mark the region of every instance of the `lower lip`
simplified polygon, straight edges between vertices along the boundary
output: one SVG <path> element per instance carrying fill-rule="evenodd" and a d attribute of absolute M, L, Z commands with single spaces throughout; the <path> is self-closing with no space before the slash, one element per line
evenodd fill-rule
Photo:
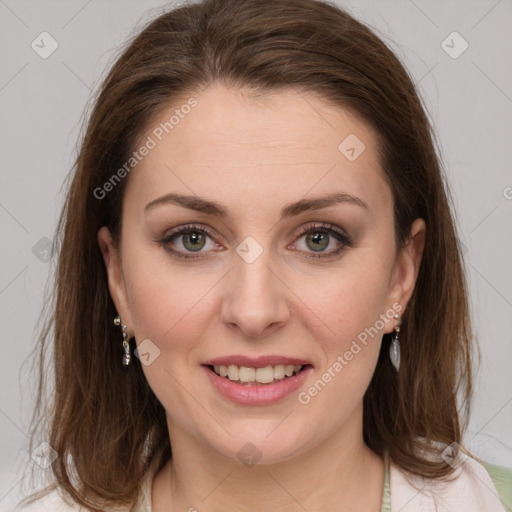
<path fill-rule="evenodd" d="M 246 405 L 264 405 L 278 402 L 288 396 L 294 391 L 299 388 L 306 378 L 312 368 L 309 364 L 297 374 L 272 384 L 254 385 L 245 385 L 237 384 L 227 378 L 219 376 L 207 366 L 203 366 L 213 386 L 220 394 L 236 403 Z"/>

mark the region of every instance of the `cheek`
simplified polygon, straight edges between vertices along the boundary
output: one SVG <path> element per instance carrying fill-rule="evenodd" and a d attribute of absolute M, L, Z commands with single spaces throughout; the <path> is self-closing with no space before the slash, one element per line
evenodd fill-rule
<path fill-rule="evenodd" d="M 175 270 L 169 269 L 159 272 L 155 269 L 149 273 L 141 269 L 140 273 L 136 271 L 131 274 L 131 291 L 128 295 L 134 323 L 134 330 L 139 338 L 150 338 L 163 349 L 170 344 L 175 348 L 191 344 L 204 330 L 204 325 L 207 319 L 207 312 L 209 300 L 208 293 L 215 286 L 215 280 L 210 279 L 206 276 L 192 278 L 185 273 L 181 274 Z"/>
<path fill-rule="evenodd" d="M 319 295 L 313 303 L 321 320 L 328 328 L 319 326 L 314 335 L 317 350 L 322 352 L 322 364 L 317 370 L 314 378 L 298 393 L 297 400 L 304 413 L 309 416 L 321 415 L 323 419 L 322 430 L 329 431 L 346 422 L 361 404 L 374 372 L 381 347 L 382 335 L 387 329 L 394 313 L 386 307 L 385 286 L 372 282 L 373 286 L 362 284 L 354 273 L 350 278 L 344 279 L 336 289 L 331 289 L 331 294 L 322 301 Z M 365 283 L 369 283 L 371 276 L 365 274 Z"/>
<path fill-rule="evenodd" d="M 201 356 L 202 345 L 211 315 L 211 291 L 218 280 L 213 278 L 203 271 L 193 275 L 168 264 L 160 265 L 152 258 L 132 253 L 131 261 L 126 259 L 126 281 L 137 346 L 142 355 L 141 342 L 154 354 L 147 365 L 141 356 L 142 367 L 148 383 L 170 416 L 178 416 L 184 411 L 189 411 L 191 418 L 198 414 L 197 421 L 205 421 L 199 413 L 191 411 L 190 394 L 185 390 L 195 376 Z"/>
<path fill-rule="evenodd" d="M 324 324 L 324 330 L 330 334 L 330 338 L 335 348 L 342 346 L 376 324 L 382 314 L 385 314 L 388 308 L 390 289 L 389 285 L 390 268 L 382 269 L 382 263 L 371 257 L 365 258 L 361 253 L 337 272 L 333 272 L 320 279 L 303 281 L 298 293 L 317 316 L 317 323 Z M 380 321 L 376 326 L 381 331 L 383 326 Z"/>
<path fill-rule="evenodd" d="M 346 261 L 346 269 L 330 282 L 328 287 L 321 286 L 323 293 L 315 293 L 311 300 L 319 317 L 329 326 L 328 334 L 315 339 L 321 343 L 325 356 L 325 362 L 311 383 L 302 392 L 297 399 L 307 414 L 323 414 L 322 411 L 330 411 L 325 417 L 324 428 L 328 429 L 344 423 L 356 408 L 361 406 L 363 397 L 372 378 L 378 359 L 383 333 L 389 331 L 395 311 L 389 307 L 389 287 L 393 248 L 381 246 L 379 250 L 367 248 L 359 251 L 356 258 Z"/>
<path fill-rule="evenodd" d="M 148 249 L 134 243 L 126 246 L 123 265 L 128 297 L 137 341 L 145 339 L 149 339 L 157 345 L 161 351 L 166 350 L 171 346 L 176 350 L 180 347 L 189 347 L 204 329 L 207 317 L 206 310 L 210 299 L 209 294 L 218 280 L 218 276 L 197 267 L 194 272 L 185 267 L 172 262 L 163 249 L 152 248 Z"/>
<path fill-rule="evenodd" d="M 362 398 L 373 374 L 378 358 L 383 334 L 390 331 L 395 311 L 389 308 L 389 286 L 390 264 L 383 268 L 387 257 L 376 258 L 376 252 L 368 250 L 359 253 L 356 259 L 346 262 L 346 268 L 333 277 L 327 284 L 321 281 L 315 286 L 305 286 L 301 293 L 308 298 L 307 302 L 316 315 L 309 314 L 311 321 L 308 326 L 313 333 L 316 345 L 323 353 L 322 365 L 317 376 L 317 385 L 306 391 L 307 395 L 301 403 L 309 400 L 316 403 L 315 407 L 333 408 L 333 418 L 352 410 Z M 307 311 L 304 307 L 304 318 Z"/>

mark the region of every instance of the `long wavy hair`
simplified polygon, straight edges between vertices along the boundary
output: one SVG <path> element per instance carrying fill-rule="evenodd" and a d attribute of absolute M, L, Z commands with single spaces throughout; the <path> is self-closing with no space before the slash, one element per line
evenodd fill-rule
<path fill-rule="evenodd" d="M 451 203 L 434 134 L 418 91 L 401 62 L 375 32 L 335 5 L 313 0 L 207 0 L 161 13 L 127 44 L 103 81 L 85 126 L 76 162 L 70 174 L 68 188 L 55 239 L 58 256 L 54 285 L 37 342 L 37 405 L 32 421 L 30 451 L 44 438 L 58 455 L 51 467 L 52 483 L 26 499 L 31 502 L 57 487 L 65 499 L 97 512 L 112 506 L 132 504 L 136 499 L 150 462 L 158 458 L 160 468 L 172 455 L 164 409 L 148 384 L 137 357 L 127 372 L 121 366 L 120 330 L 112 324 L 116 311 L 108 291 L 106 271 L 97 241 L 97 231 L 106 225 L 119 240 L 123 197 L 129 174 L 100 199 L 97 191 L 128 161 L 150 120 L 186 95 L 194 94 L 215 82 L 265 93 L 286 90 L 315 94 L 334 105 L 354 112 L 377 132 L 380 163 L 393 193 L 396 247 L 406 243 L 413 220 L 423 218 L 427 226 L 424 252 L 414 293 L 402 320 L 401 338 L 402 362 L 397 375 L 388 358 L 389 334 L 384 336 L 377 367 L 364 397 L 364 441 L 379 456 L 387 449 L 393 461 L 408 472 L 433 478 L 447 477 L 454 470 L 442 457 L 433 457 L 431 440 L 448 445 L 461 440 L 468 421 L 472 388 L 472 335 L 468 309 L 467 286 Z"/>

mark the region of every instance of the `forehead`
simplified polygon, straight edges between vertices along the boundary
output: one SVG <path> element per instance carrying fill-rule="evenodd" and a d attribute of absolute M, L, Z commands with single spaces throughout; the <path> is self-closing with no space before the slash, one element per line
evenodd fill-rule
<path fill-rule="evenodd" d="M 390 200 L 390 192 L 378 159 L 376 134 L 363 121 L 348 110 L 333 106 L 314 95 L 289 89 L 258 96 L 239 89 L 229 89 L 219 84 L 213 84 L 199 94 L 184 96 L 171 107 L 153 117 L 139 139 L 138 147 L 148 142 L 152 147 L 132 171 L 127 192 L 132 198 L 145 204 L 160 195 L 173 191 L 185 192 L 203 197 L 218 198 L 243 206 L 255 201 L 260 207 L 265 203 L 285 202 L 312 194 L 330 192 L 337 189 L 362 197 L 366 202 Z"/>

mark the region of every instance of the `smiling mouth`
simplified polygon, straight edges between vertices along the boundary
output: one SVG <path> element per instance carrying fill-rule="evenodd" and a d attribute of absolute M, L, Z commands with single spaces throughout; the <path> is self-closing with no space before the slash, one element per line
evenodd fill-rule
<path fill-rule="evenodd" d="M 236 384 L 250 386 L 266 385 L 271 384 L 285 380 L 296 375 L 311 365 L 284 365 L 280 364 L 276 365 L 257 368 L 244 366 L 233 365 L 207 365 L 208 368 L 217 375 L 226 379 Z"/>

